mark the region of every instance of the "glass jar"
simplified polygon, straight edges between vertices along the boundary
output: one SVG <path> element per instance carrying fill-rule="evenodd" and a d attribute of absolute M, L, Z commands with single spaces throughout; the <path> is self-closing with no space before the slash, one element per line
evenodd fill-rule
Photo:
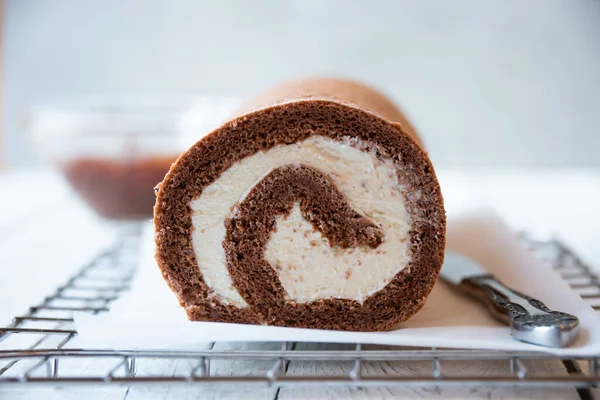
<path fill-rule="evenodd" d="M 72 106 L 41 106 L 34 108 L 31 121 L 32 138 L 38 151 L 60 169 L 76 193 L 101 216 L 111 220 L 134 220 L 152 217 L 155 200 L 154 187 L 161 182 L 171 165 L 185 149 L 177 133 L 177 125 L 184 110 L 184 106 L 157 105 L 134 103 L 117 105 L 106 102 L 102 104 L 92 104 Z"/>

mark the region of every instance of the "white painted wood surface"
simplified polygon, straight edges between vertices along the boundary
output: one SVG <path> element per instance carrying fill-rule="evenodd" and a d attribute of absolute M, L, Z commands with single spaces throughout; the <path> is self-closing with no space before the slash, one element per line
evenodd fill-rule
<path fill-rule="evenodd" d="M 0 186 L 3 190 L 0 202 L 0 324 L 5 324 L 12 315 L 23 313 L 29 306 L 38 302 L 64 281 L 91 256 L 110 243 L 113 237 L 110 226 L 102 223 L 76 200 L 59 178 L 48 172 L 22 173 L 0 175 Z M 513 228 L 527 230 L 543 236 L 554 233 L 571 244 L 595 266 L 600 258 L 599 249 L 593 243 L 600 220 L 600 214 L 593 212 L 600 199 L 600 176 L 596 173 L 582 171 L 560 172 L 505 172 L 441 173 L 440 177 L 448 206 L 454 210 L 481 204 L 492 204 Z M 321 388 L 291 387 L 284 388 L 217 386 L 166 386 L 29 388 L 25 386 L 0 387 L 0 398 L 33 399 L 95 399 L 116 398 L 139 399 L 222 399 L 305 399 L 480 398 L 575 399 L 579 397 L 574 389 L 467 388 L 463 387 L 438 389 L 414 388 L 362 388 L 333 387 Z M 363 375 L 401 374 L 409 377 L 431 372 L 431 362 L 364 362 Z M 509 368 L 504 362 L 448 362 L 442 364 L 445 374 L 475 373 L 487 376 L 506 372 Z M 352 362 L 332 362 L 322 363 L 293 361 L 288 364 L 287 373 L 291 375 L 347 373 L 352 367 Z M 272 366 L 272 362 L 239 362 L 217 361 L 210 366 L 212 374 L 262 374 Z M 148 366 L 141 362 L 135 367 L 138 374 L 173 374 L 190 370 L 190 363 L 165 360 Z M 74 361 L 61 364 L 61 372 L 74 374 L 104 371 L 118 360 Z M 536 361 L 527 363 L 528 369 L 535 374 L 567 374 L 561 362 Z M 239 344 L 217 343 L 214 347 L 221 350 L 246 348 L 259 349 L 276 349 L 275 344 L 253 343 Z M 18 346 L 18 339 L 0 344 L 1 349 Z M 311 349 L 333 346 L 320 344 L 298 344 Z M 68 347 L 77 348 L 77 338 Z"/>

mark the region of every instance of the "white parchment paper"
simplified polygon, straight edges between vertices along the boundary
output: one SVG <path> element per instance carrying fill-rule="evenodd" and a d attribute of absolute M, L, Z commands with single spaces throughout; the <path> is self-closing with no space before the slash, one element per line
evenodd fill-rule
<path fill-rule="evenodd" d="M 538 260 L 522 246 L 512 232 L 495 215 L 488 212 L 456 216 L 448 220 L 448 247 L 473 259 L 510 286 L 545 302 L 550 308 L 575 314 L 580 318 L 582 327 L 580 338 L 568 349 L 549 349 L 516 341 L 509 336 L 509 328 L 495 321 L 481 305 L 458 293 L 442 280 L 438 281 L 425 306 L 419 313 L 397 329 L 387 332 L 345 332 L 321 330 L 188 321 L 184 312 L 164 282 L 153 257 L 154 248 L 152 226 L 148 226 L 144 235 L 139 270 L 130 292 L 111 304 L 110 311 L 100 315 L 76 314 L 75 321 L 82 346 L 90 348 L 145 349 L 189 348 L 201 343 L 216 341 L 288 341 L 377 344 L 428 347 L 551 352 L 557 354 L 596 355 L 600 353 L 600 315 L 581 299 L 560 276 Z"/>

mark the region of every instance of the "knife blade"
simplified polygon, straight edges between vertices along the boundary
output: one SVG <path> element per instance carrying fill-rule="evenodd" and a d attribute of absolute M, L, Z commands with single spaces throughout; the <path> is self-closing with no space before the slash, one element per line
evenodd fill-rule
<path fill-rule="evenodd" d="M 456 252 L 446 251 L 445 259 L 440 274 L 443 279 L 457 288 L 461 292 L 478 300 L 485 305 L 493 316 L 500 321 L 510 326 L 512 338 L 525 342 L 546 347 L 567 347 L 577 339 L 581 324 L 576 316 L 566 313 L 551 310 L 542 302 L 506 286 L 494 276 L 486 271 L 472 260 Z"/>

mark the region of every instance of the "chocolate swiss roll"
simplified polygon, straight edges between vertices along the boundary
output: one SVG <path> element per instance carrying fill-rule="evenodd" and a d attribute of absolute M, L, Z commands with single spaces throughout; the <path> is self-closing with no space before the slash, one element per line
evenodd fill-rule
<path fill-rule="evenodd" d="M 284 84 L 269 90 L 243 106 L 235 117 L 197 142 L 176 161 L 158 188 L 154 216 L 157 261 L 163 276 L 191 320 L 229 322 L 357 331 L 387 330 L 410 318 L 423 306 L 435 283 L 443 261 L 445 242 L 445 214 L 441 192 L 433 167 L 415 131 L 395 105 L 383 95 L 364 85 L 340 79 L 309 79 Z"/>

